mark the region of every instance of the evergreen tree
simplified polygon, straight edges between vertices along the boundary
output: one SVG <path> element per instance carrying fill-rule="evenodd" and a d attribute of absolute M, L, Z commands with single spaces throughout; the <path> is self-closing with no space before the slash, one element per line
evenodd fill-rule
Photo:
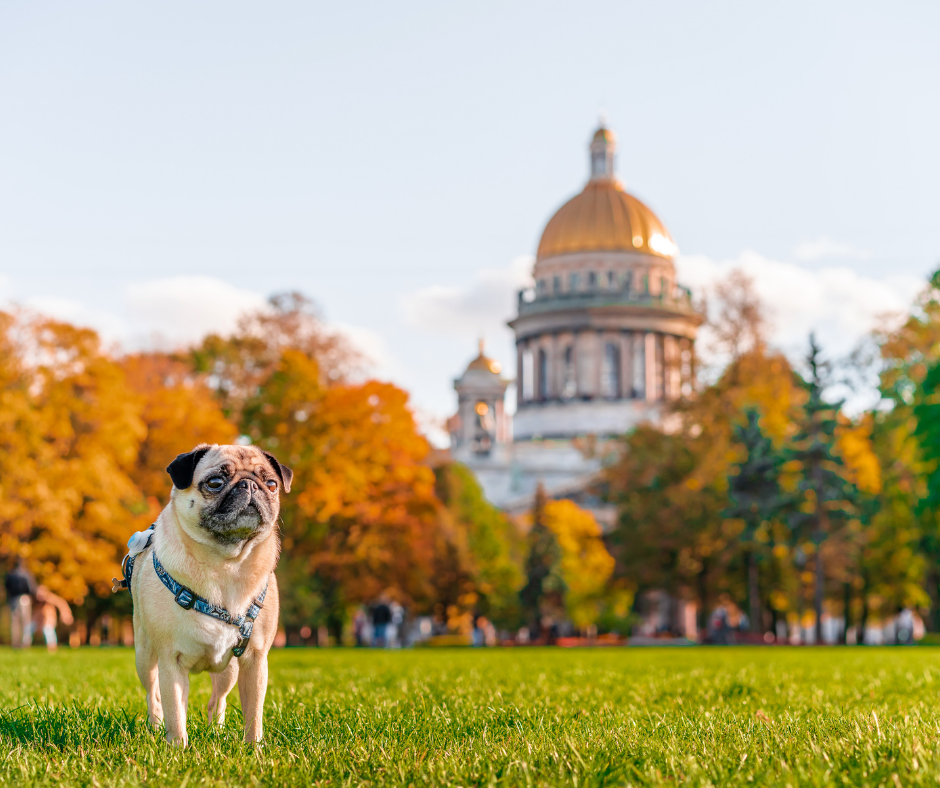
<path fill-rule="evenodd" d="M 528 534 L 528 553 L 525 566 L 526 583 L 520 592 L 520 600 L 527 620 L 531 621 L 534 631 L 539 631 L 543 612 L 558 612 L 563 610 L 565 586 L 559 572 L 561 557 L 561 550 L 554 532 L 546 524 L 545 509 L 547 498 L 543 485 L 539 484 L 536 491 L 532 517 L 532 526 Z"/>
<path fill-rule="evenodd" d="M 728 491 L 730 505 L 723 513 L 725 517 L 742 521 L 744 526 L 739 538 L 744 550 L 747 578 L 750 624 L 750 632 L 761 632 L 762 609 L 759 596 L 758 557 L 769 537 L 767 530 L 769 523 L 782 508 L 785 502 L 780 490 L 779 477 L 783 458 L 770 439 L 761 428 L 757 411 L 748 408 L 745 412 L 747 423 L 734 425 L 734 439 L 746 454 L 741 462 L 732 467 L 728 479 Z"/>
<path fill-rule="evenodd" d="M 809 375 L 804 381 L 807 400 L 798 423 L 799 432 L 793 439 L 789 454 L 792 461 L 799 466 L 798 490 L 803 501 L 792 516 L 798 531 L 807 532 L 810 540 L 815 546 L 815 578 L 814 599 L 816 643 L 822 642 L 822 627 L 821 620 L 824 596 L 825 570 L 823 558 L 823 543 L 855 516 L 858 492 L 854 484 L 847 480 L 847 472 L 842 459 L 836 451 L 837 415 L 844 401 L 824 402 L 826 365 L 820 357 L 821 350 L 812 333 L 807 361 Z"/>

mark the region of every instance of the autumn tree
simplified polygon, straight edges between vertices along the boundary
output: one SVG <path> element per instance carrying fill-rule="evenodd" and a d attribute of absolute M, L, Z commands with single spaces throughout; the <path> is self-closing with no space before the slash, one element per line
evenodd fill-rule
<path fill-rule="evenodd" d="M 278 363 L 243 407 L 242 428 L 259 446 L 273 453 L 293 468 L 298 485 L 282 502 L 283 547 L 280 571 L 285 579 L 285 620 L 290 626 L 308 622 L 325 624 L 337 635 L 349 608 L 391 590 L 404 602 L 419 607 L 431 603 L 430 583 L 439 503 L 434 493 L 434 474 L 425 461 L 430 447 L 417 430 L 406 393 L 390 384 L 375 382 L 326 385 L 318 361 L 300 349 L 284 348 Z M 307 607 L 292 609 L 293 588 Z"/>
<path fill-rule="evenodd" d="M 940 632 L 940 511 L 936 505 L 938 461 L 935 442 L 937 405 L 936 360 L 940 354 L 940 273 L 934 272 L 912 306 L 910 313 L 900 325 L 881 329 L 874 335 L 880 355 L 880 391 L 888 407 L 874 413 L 873 438 L 884 476 L 884 484 L 877 513 L 872 521 L 876 531 L 866 550 L 864 569 L 864 587 L 869 593 L 898 605 L 919 605 L 931 608 L 932 615 L 927 617 L 928 627 Z"/>
<path fill-rule="evenodd" d="M 472 595 L 472 603 L 478 611 L 498 625 L 509 627 L 516 625 L 519 613 L 518 593 L 523 583 L 521 564 L 522 540 L 514 523 L 502 512 L 486 500 L 481 487 L 469 469 L 457 463 L 444 463 L 435 468 L 436 493 L 443 506 L 442 534 L 448 542 L 442 546 L 446 568 L 434 575 L 437 584 L 445 579 L 450 588 L 437 590 L 436 599 L 446 608 L 448 602 L 455 604 L 461 595 Z"/>
<path fill-rule="evenodd" d="M 614 560 L 606 548 L 599 525 L 593 515 L 570 500 L 552 500 L 544 503 L 543 517 L 545 526 L 554 535 L 558 548 L 558 565 L 556 571 L 564 585 L 564 608 L 568 619 L 577 627 L 583 630 L 597 622 L 607 601 L 608 583 L 614 568 Z"/>
<path fill-rule="evenodd" d="M 98 336 L 90 330 L 22 313 L 0 315 L 0 394 L 2 398 L 0 442 L 0 556 L 9 562 L 22 555 L 41 583 L 72 602 L 81 602 L 88 594 L 107 595 L 111 577 L 118 573 L 122 550 L 133 522 L 132 511 L 142 498 L 132 478 L 139 446 L 146 429 L 138 414 L 139 404 L 118 364 L 102 351 Z"/>
<path fill-rule="evenodd" d="M 167 504 L 171 484 L 165 468 L 176 455 L 204 442 L 226 444 L 234 442 L 238 435 L 238 427 L 225 417 L 217 400 L 204 378 L 193 370 L 185 357 L 166 353 L 152 352 L 131 354 L 119 360 L 129 387 L 136 395 L 140 406 L 139 414 L 146 431 L 137 454 L 133 476 L 138 487 L 148 501 L 152 515 Z"/>
<path fill-rule="evenodd" d="M 211 334 L 191 350 L 191 363 L 194 371 L 205 376 L 205 381 L 213 390 L 225 414 L 237 424 L 241 423 L 245 406 L 273 374 L 285 350 L 297 351 L 317 362 L 321 386 L 339 384 L 359 369 L 361 359 L 342 335 L 327 328 L 314 304 L 303 295 L 295 292 L 272 296 L 267 307 L 247 314 L 241 318 L 235 331 L 229 336 Z"/>

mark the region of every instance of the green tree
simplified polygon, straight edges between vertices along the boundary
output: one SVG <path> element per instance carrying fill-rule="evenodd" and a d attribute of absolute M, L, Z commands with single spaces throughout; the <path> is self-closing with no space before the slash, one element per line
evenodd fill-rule
<path fill-rule="evenodd" d="M 528 551 L 525 564 L 525 584 L 519 593 L 524 614 L 536 632 L 541 630 L 541 618 L 545 615 L 558 619 L 563 615 L 564 607 L 565 584 L 561 572 L 561 549 L 554 533 L 547 524 L 545 510 L 547 498 L 543 485 L 539 484 L 535 495 L 531 527 L 527 536 Z"/>
<path fill-rule="evenodd" d="M 807 397 L 797 423 L 799 430 L 792 440 L 788 453 L 790 462 L 798 474 L 797 488 L 802 498 L 792 517 L 801 534 L 807 535 L 813 548 L 815 562 L 813 603 L 815 612 L 816 643 L 822 643 L 822 615 L 825 591 L 826 569 L 824 559 L 824 544 L 857 517 L 858 489 L 848 478 L 848 472 L 837 448 L 838 415 L 843 401 L 828 402 L 824 400 L 827 365 L 822 361 L 820 348 L 812 334 L 807 359 L 808 375 L 803 382 Z"/>
<path fill-rule="evenodd" d="M 458 585 L 465 573 L 473 597 L 476 610 L 500 626 L 509 627 L 518 624 L 519 608 L 519 591 L 524 581 L 521 566 L 522 540 L 516 527 L 505 514 L 487 501 L 477 480 L 469 469 L 457 463 L 446 463 L 435 468 L 435 490 L 444 508 L 447 521 L 443 527 L 451 543 L 445 552 L 452 557 L 445 563 L 450 567 L 445 578 Z M 455 601 L 461 594 L 458 590 L 446 595 Z"/>
<path fill-rule="evenodd" d="M 750 624 L 750 631 L 755 634 L 761 631 L 762 610 L 758 569 L 758 561 L 766 551 L 771 538 L 771 522 L 787 502 L 780 489 L 780 476 L 784 456 L 760 427 L 758 411 L 749 407 L 745 412 L 746 423 L 734 425 L 734 438 L 744 457 L 732 467 L 728 480 L 728 493 L 730 505 L 724 512 L 725 517 L 740 520 L 744 526 L 738 539 L 743 547 L 746 566 Z"/>

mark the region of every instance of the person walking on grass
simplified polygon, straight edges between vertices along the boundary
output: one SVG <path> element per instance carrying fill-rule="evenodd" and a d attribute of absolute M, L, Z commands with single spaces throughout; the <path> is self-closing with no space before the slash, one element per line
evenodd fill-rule
<path fill-rule="evenodd" d="M 42 631 L 48 651 L 51 653 L 56 651 L 58 644 L 56 630 L 57 618 L 61 618 L 62 623 L 66 626 L 71 626 L 74 620 L 68 603 L 62 598 L 56 595 L 44 586 L 38 586 L 35 597 L 35 609 L 32 622 L 32 632 Z"/>
<path fill-rule="evenodd" d="M 380 598 L 377 605 L 373 609 L 372 613 L 373 625 L 373 647 L 388 648 L 388 631 L 389 625 L 392 621 L 392 613 L 387 594 L 383 594 Z"/>
<path fill-rule="evenodd" d="M 31 645 L 31 620 L 32 598 L 37 590 L 35 578 L 27 568 L 22 556 L 13 570 L 8 573 L 5 579 L 5 586 L 7 601 L 11 611 L 11 642 L 14 648 L 21 648 Z"/>

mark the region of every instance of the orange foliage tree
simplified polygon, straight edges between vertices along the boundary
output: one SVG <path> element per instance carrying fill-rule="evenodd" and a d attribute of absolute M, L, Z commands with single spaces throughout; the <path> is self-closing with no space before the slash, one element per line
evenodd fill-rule
<path fill-rule="evenodd" d="M 76 603 L 90 593 L 107 594 L 111 576 L 118 573 L 122 547 L 132 521 L 131 510 L 141 498 L 132 476 L 139 447 L 145 433 L 137 399 L 128 387 L 121 367 L 103 352 L 95 332 L 23 314 L 5 314 L 0 323 L 3 333 L 0 355 L 0 386 L 3 398 L 0 461 L 0 557 L 24 556 L 38 579 L 53 591 Z"/>

